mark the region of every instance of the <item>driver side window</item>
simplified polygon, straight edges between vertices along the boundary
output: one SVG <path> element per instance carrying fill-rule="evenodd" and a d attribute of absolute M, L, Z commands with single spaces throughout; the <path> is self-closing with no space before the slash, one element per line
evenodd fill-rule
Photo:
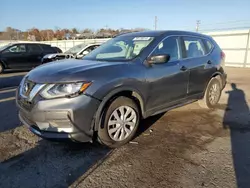
<path fill-rule="evenodd" d="M 170 37 L 165 39 L 161 42 L 159 44 L 152 54 L 151 55 L 151 56 L 160 55 L 169 55 L 170 57 L 170 61 L 174 61 L 180 59 L 180 49 L 178 41 L 178 37 Z"/>
<path fill-rule="evenodd" d="M 22 53 L 26 52 L 26 48 L 24 44 L 18 44 L 16 45 L 15 45 L 11 47 L 10 47 L 7 49 L 2 52 L 4 53 Z"/>

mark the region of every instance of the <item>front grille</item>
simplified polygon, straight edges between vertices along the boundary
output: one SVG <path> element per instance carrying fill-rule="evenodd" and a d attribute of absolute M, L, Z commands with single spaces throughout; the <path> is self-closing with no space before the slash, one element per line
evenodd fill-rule
<path fill-rule="evenodd" d="M 28 101 L 27 98 L 19 97 L 18 102 L 19 105 L 26 110 L 30 111 L 32 108 L 34 104 L 33 103 L 33 102 Z"/>
<path fill-rule="evenodd" d="M 21 82 L 19 91 L 19 95 L 20 105 L 22 105 L 24 108 L 29 109 L 31 107 L 34 100 L 33 100 L 37 95 L 41 89 L 46 85 L 44 84 L 37 84 L 27 79 L 25 79 L 25 80 Z"/>

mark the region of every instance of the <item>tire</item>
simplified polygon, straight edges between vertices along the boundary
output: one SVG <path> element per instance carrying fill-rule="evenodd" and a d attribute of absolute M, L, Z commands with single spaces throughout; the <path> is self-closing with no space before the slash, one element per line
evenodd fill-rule
<path fill-rule="evenodd" d="M 1 75 L 4 71 L 4 68 L 2 64 L 0 62 L 0 73 Z"/>
<path fill-rule="evenodd" d="M 221 88 L 221 82 L 219 78 L 217 77 L 213 77 L 209 82 L 205 91 L 205 92 L 204 96 L 202 100 L 199 100 L 199 105 L 203 108 L 211 109 L 215 108 L 218 103 L 220 99 L 222 89 Z"/>
<path fill-rule="evenodd" d="M 140 115 L 138 107 L 132 99 L 125 97 L 122 96 L 117 98 L 111 102 L 111 103 L 108 107 L 104 112 L 101 119 L 101 126 L 100 126 L 97 134 L 98 136 L 98 141 L 102 144 L 107 146 L 111 148 L 114 148 L 119 147 L 125 144 L 134 138 L 136 132 L 139 125 L 140 119 Z M 126 119 L 123 119 L 126 114 Z M 124 115 L 122 117 L 122 110 Z M 119 123 L 113 123 L 116 122 L 119 121 Z M 128 112 L 127 116 L 126 112 Z M 119 117 L 120 119 L 116 118 Z M 128 123 L 130 124 L 125 124 Z"/>

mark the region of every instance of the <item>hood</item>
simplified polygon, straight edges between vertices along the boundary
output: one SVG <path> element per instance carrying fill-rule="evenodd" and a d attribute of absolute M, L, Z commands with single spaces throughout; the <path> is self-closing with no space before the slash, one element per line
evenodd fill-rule
<path fill-rule="evenodd" d="M 34 82 L 39 83 L 57 83 L 68 82 L 87 81 L 92 80 L 96 73 L 97 74 L 96 76 L 106 70 L 115 66 L 122 66 L 127 64 L 128 63 L 120 62 L 104 62 L 85 60 L 80 60 L 70 59 L 68 60 L 61 60 L 54 62 L 48 63 L 37 67 L 31 71 L 27 74 L 28 79 Z"/>
<path fill-rule="evenodd" d="M 45 58 L 49 58 L 47 59 L 53 58 L 57 56 L 64 55 L 62 56 L 69 55 L 71 54 L 57 53 L 53 53 L 51 54 L 47 54 L 42 57 Z"/>

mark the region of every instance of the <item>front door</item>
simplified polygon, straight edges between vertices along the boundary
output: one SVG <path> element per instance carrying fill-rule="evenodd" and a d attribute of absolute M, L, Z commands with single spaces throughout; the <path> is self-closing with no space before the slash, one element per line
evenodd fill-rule
<path fill-rule="evenodd" d="M 150 56 L 159 55 L 166 55 L 166 54 L 170 55 L 170 59 L 167 63 L 159 64 L 154 64 L 148 67 L 146 71 L 146 76 L 149 87 L 148 92 L 149 94 L 147 98 L 146 109 L 149 111 L 164 108 L 171 106 L 176 103 L 181 99 L 185 98 L 187 94 L 187 89 L 189 73 L 188 69 L 182 69 L 180 65 L 181 50 L 179 41 L 179 37 L 169 37 L 162 41 Z"/>
<path fill-rule="evenodd" d="M 17 69 L 24 68 L 27 62 L 27 52 L 25 44 L 17 44 L 12 46 L 11 46 L 3 51 L 1 55 L 8 68 L 15 69 Z"/>

